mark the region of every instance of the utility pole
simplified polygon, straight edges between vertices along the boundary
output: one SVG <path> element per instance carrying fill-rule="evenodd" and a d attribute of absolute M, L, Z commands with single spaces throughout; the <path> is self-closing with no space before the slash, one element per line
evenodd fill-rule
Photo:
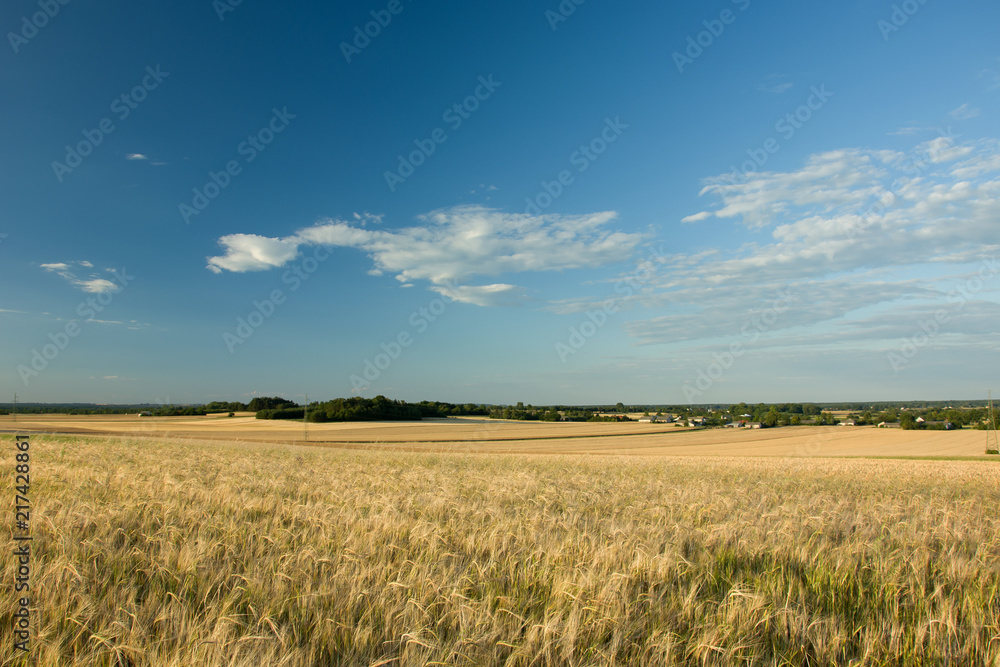
<path fill-rule="evenodd" d="M 987 433 L 987 451 L 991 449 L 991 428 L 992 430 L 992 441 L 993 445 L 992 449 L 1000 449 L 1000 443 L 998 440 L 996 421 L 993 410 L 992 394 L 990 389 L 988 392 L 988 399 L 989 403 L 987 423 L 986 427 Z"/>
<path fill-rule="evenodd" d="M 13 408 L 13 421 L 16 422 L 16 411 L 17 395 L 15 391 L 14 395 Z"/>

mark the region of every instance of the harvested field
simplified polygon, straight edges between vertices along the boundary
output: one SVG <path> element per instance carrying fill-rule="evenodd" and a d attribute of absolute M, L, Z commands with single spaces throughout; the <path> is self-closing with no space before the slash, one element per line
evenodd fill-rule
<path fill-rule="evenodd" d="M 505 453 L 620 454 L 656 456 L 739 456 L 960 457 L 984 455 L 985 432 L 972 430 L 944 431 L 908 431 L 870 427 L 806 426 L 756 430 L 740 429 L 688 429 L 670 424 L 513 422 L 471 418 L 456 418 L 413 422 L 335 423 L 308 424 L 308 445 L 325 447 Z M 0 431 L 73 434 L 95 436 L 121 435 L 178 440 L 228 440 L 244 442 L 306 443 L 306 430 L 301 422 L 257 420 L 251 416 L 161 417 L 111 416 L 19 415 L 15 424 L 11 416 L 0 416 Z"/>

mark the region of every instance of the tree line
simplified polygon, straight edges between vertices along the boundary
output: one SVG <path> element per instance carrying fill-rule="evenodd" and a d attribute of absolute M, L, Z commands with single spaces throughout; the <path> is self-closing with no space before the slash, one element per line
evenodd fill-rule
<path fill-rule="evenodd" d="M 426 418 L 443 418 L 451 416 L 487 415 L 489 411 L 485 405 L 468 404 L 456 404 L 434 401 L 423 401 L 416 403 L 390 399 L 380 395 L 370 399 L 361 397 L 339 398 L 322 402 L 312 402 L 306 407 L 279 397 L 267 397 L 255 398 L 249 405 L 250 410 L 256 409 L 256 419 L 304 419 L 313 423 L 356 421 L 419 420 Z"/>
<path fill-rule="evenodd" d="M 558 405 L 536 406 L 519 403 L 512 405 L 461 404 L 435 401 L 405 402 L 380 395 L 373 398 L 352 397 L 313 402 L 307 407 L 278 396 L 255 397 L 248 403 L 236 401 L 218 401 L 197 405 L 119 405 L 18 403 L 16 412 L 24 414 L 53 414 L 94 415 L 133 414 L 140 411 L 157 416 L 196 416 L 216 413 L 255 412 L 257 419 L 307 419 L 311 422 L 410 420 L 456 416 L 487 416 L 493 419 L 534 421 L 629 421 L 627 414 L 672 415 L 679 424 L 688 425 L 695 419 L 709 427 L 718 427 L 733 422 L 758 422 L 767 427 L 806 425 L 831 425 L 839 422 L 828 410 L 832 404 L 797 403 L 709 405 L 626 405 L 620 401 L 613 405 L 575 406 Z M 948 423 L 957 428 L 990 428 L 985 401 L 922 402 L 851 404 L 849 418 L 859 425 L 898 423 L 902 429 L 944 429 Z M 0 405 L 0 414 L 11 414 L 13 404 Z"/>

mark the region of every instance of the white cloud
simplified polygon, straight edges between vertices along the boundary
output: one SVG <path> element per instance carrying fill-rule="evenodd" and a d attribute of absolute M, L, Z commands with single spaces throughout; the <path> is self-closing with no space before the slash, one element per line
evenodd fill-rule
<path fill-rule="evenodd" d="M 628 322 L 625 329 L 640 343 L 665 344 L 734 336 L 751 316 L 766 309 L 780 290 L 789 290 L 800 298 L 769 331 L 799 331 L 802 339 L 781 339 L 790 344 L 843 344 L 862 329 L 848 326 L 851 317 L 872 318 L 871 312 L 902 320 L 890 333 L 914 329 L 913 312 L 899 305 L 918 302 L 943 305 L 959 278 L 949 273 L 962 268 L 974 277 L 987 259 L 1000 255 L 1000 141 L 989 139 L 960 143 L 951 136 L 920 143 L 910 153 L 854 148 L 811 155 L 798 171 L 756 173 L 742 183 L 726 182 L 724 175 L 708 179 L 701 195 L 711 195 L 718 204 L 684 219 L 688 221 L 718 217 L 762 232 L 763 240 L 730 249 L 678 254 L 659 264 L 656 275 L 640 292 L 623 299 L 621 304 L 653 310 L 658 315 Z M 552 310 L 569 313 L 594 307 L 596 299 L 562 302 Z M 976 299 L 997 299 L 1000 275 Z M 971 331 L 957 318 L 952 332 L 960 336 Z M 878 328 L 862 328 L 870 336 L 878 336 Z"/>
<path fill-rule="evenodd" d="M 517 286 L 508 284 L 493 284 L 478 286 L 433 286 L 431 289 L 454 300 L 475 305 L 484 306 L 513 305 L 521 301 L 525 298 L 523 289 Z"/>
<path fill-rule="evenodd" d="M 827 210 L 838 207 L 857 206 L 871 198 L 878 188 L 874 185 L 886 176 L 886 162 L 900 159 L 901 155 L 888 151 L 866 151 L 859 149 L 843 149 L 810 156 L 802 169 L 789 173 L 766 172 L 751 173 L 743 182 L 734 182 L 728 174 L 707 179 L 699 195 L 714 194 L 720 199 L 722 207 L 714 211 L 702 211 L 684 219 L 703 219 L 713 216 L 724 218 L 740 217 L 746 225 L 755 228 L 765 227 L 797 208 L 807 207 Z"/>
<path fill-rule="evenodd" d="M 218 239 L 226 254 L 208 259 L 208 268 L 217 274 L 224 270 L 239 272 L 280 267 L 295 259 L 300 247 L 318 245 L 347 247 L 365 251 L 373 261 L 373 274 L 391 273 L 404 285 L 424 280 L 436 291 L 448 290 L 458 300 L 479 305 L 489 305 L 524 298 L 524 291 L 517 286 L 501 283 L 469 286 L 463 283 L 478 276 L 499 276 L 505 274 L 599 267 L 628 259 L 642 235 L 613 231 L 606 226 L 617 217 L 612 211 L 578 216 L 512 214 L 479 206 L 461 206 L 431 212 L 418 218 L 422 225 L 393 230 L 373 230 L 364 228 L 368 222 L 381 222 L 372 216 L 356 217 L 355 221 L 327 220 L 283 238 L 272 238 L 249 234 L 233 234 Z"/>
<path fill-rule="evenodd" d="M 712 216 L 712 214 L 704 211 L 702 212 L 684 217 L 681 221 L 683 223 L 692 223 L 701 221 L 708 218 Z"/>
<path fill-rule="evenodd" d="M 968 144 L 958 145 L 954 145 L 954 138 L 946 136 L 941 136 L 936 138 L 918 146 L 918 151 L 925 153 L 935 163 L 950 162 L 970 154 L 975 150 L 973 145 Z"/>
<path fill-rule="evenodd" d="M 982 110 L 978 108 L 970 107 L 968 103 L 964 103 L 959 107 L 949 112 L 949 115 L 954 118 L 960 120 L 967 120 L 979 116 Z"/>
<path fill-rule="evenodd" d="M 128 160 L 148 160 L 148 156 L 138 153 L 133 153 L 127 155 L 125 159 Z"/>
<path fill-rule="evenodd" d="M 64 271 L 68 271 L 70 268 L 68 264 L 64 263 L 51 263 L 39 265 L 44 269 L 48 271 L 53 271 L 57 272 Z"/>
<path fill-rule="evenodd" d="M 40 267 L 48 272 L 57 274 L 75 287 L 85 292 L 98 294 L 119 291 L 119 285 L 106 279 L 100 278 L 98 274 L 92 273 L 86 278 L 80 278 L 74 273 L 73 266 L 85 269 L 93 268 L 93 264 L 86 260 L 82 261 L 40 264 Z"/>
<path fill-rule="evenodd" d="M 282 266 L 296 257 L 298 253 L 299 242 L 293 239 L 287 240 L 275 239 L 252 234 L 232 234 L 220 238 L 219 243 L 228 250 L 226 256 L 209 258 L 208 268 L 216 273 L 226 270 L 236 272 L 259 271 Z"/>
<path fill-rule="evenodd" d="M 103 293 L 117 291 L 118 286 L 114 283 L 105 279 L 97 278 L 86 280 L 80 280 L 76 283 L 83 291 L 91 293 Z"/>

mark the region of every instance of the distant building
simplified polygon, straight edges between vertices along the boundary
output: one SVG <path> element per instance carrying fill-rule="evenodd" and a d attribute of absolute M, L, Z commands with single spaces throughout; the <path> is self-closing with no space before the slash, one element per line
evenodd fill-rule
<path fill-rule="evenodd" d="M 879 428 L 900 428 L 900 424 L 897 422 L 887 422 L 883 421 L 876 426 Z"/>
<path fill-rule="evenodd" d="M 764 428 L 764 425 L 760 422 L 751 422 L 746 425 L 746 428 L 755 429 L 760 429 Z"/>

